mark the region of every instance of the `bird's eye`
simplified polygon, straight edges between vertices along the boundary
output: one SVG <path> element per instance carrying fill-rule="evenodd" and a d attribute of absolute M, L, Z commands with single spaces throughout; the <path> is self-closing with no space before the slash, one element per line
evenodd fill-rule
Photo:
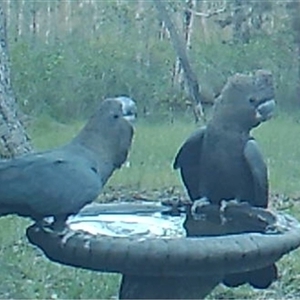
<path fill-rule="evenodd" d="M 256 102 L 255 98 L 250 98 L 249 100 L 250 104 L 254 104 Z"/>
<path fill-rule="evenodd" d="M 95 167 L 91 167 L 91 170 L 95 173 L 96 173 L 97 175 L 98 171 Z"/>
<path fill-rule="evenodd" d="M 115 119 L 119 118 L 119 115 L 118 114 L 114 114 L 113 117 Z"/>

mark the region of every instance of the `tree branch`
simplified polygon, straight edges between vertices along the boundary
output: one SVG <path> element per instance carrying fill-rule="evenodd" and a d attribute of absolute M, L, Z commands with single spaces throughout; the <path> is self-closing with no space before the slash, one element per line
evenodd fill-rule
<path fill-rule="evenodd" d="M 189 62 L 186 50 L 185 44 L 182 38 L 178 33 L 178 31 L 171 19 L 168 13 L 166 8 L 161 0 L 152 0 L 159 14 L 159 18 L 164 22 L 170 34 L 171 39 L 174 48 L 182 66 L 184 73 L 190 96 L 193 100 L 194 104 L 194 113 L 196 121 L 198 121 L 199 117 L 197 119 L 197 115 L 196 105 L 200 106 L 199 109 L 200 118 L 204 116 L 202 105 L 202 97 L 199 91 L 199 86 L 196 74 L 194 72 Z"/>
<path fill-rule="evenodd" d="M 194 14 L 194 15 L 206 18 L 209 18 L 213 16 L 217 15 L 226 11 L 226 6 L 223 7 L 217 10 L 213 11 L 209 11 L 205 13 L 203 12 L 199 12 L 188 8 L 187 10 Z"/>

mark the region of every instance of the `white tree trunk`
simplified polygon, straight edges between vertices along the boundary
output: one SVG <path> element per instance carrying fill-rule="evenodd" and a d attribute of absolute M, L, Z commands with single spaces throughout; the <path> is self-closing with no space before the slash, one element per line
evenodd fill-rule
<path fill-rule="evenodd" d="M 144 10 L 144 0 L 138 0 L 137 7 L 135 14 L 135 18 L 137 25 L 137 45 L 136 60 L 138 64 L 141 64 L 142 62 L 142 56 L 141 49 L 143 45 L 144 41 L 142 34 L 143 34 L 142 30 L 143 26 L 142 21 L 143 21 L 142 17 Z"/>
<path fill-rule="evenodd" d="M 71 16 L 71 12 L 72 6 L 71 8 L 72 3 L 71 5 L 71 0 L 65 0 L 65 24 L 67 29 L 69 33 L 72 33 L 72 27 Z"/>
<path fill-rule="evenodd" d="M 49 38 L 51 33 L 51 0 L 48 0 L 47 3 L 47 8 L 46 19 L 46 23 L 45 40 L 46 44 L 50 43 L 49 42 Z"/>

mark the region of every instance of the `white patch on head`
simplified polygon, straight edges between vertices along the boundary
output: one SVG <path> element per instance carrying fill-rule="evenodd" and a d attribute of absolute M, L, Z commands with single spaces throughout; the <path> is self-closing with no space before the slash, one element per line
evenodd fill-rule
<path fill-rule="evenodd" d="M 120 101 L 122 105 L 122 109 L 124 118 L 131 122 L 135 120 L 137 115 L 137 107 L 136 102 L 132 99 L 126 96 L 120 96 L 115 98 L 116 100 Z"/>

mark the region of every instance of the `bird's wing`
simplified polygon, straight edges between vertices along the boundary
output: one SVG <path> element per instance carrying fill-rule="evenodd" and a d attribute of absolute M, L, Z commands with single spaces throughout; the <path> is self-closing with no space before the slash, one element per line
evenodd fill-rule
<path fill-rule="evenodd" d="M 174 170 L 180 168 L 182 178 L 189 195 L 192 200 L 198 199 L 200 195 L 198 195 L 199 179 L 198 174 L 200 166 L 200 160 L 202 145 L 203 138 L 206 128 L 202 127 L 196 131 L 187 139 L 178 152 L 175 158 L 173 165 Z"/>
<path fill-rule="evenodd" d="M 255 206 L 264 207 L 264 208 L 268 206 L 268 178 L 267 167 L 265 163 L 264 159 L 258 145 L 254 139 L 250 139 L 246 144 L 244 150 L 244 155 L 249 166 L 252 175 L 255 193 L 255 199 L 254 204 Z"/>
<path fill-rule="evenodd" d="M 29 214 L 33 213 L 37 215 L 55 215 L 76 213 L 83 205 L 94 200 L 100 192 L 102 187 L 101 177 L 97 173 L 97 165 L 88 157 L 83 157 L 64 150 L 55 150 L 42 153 L 32 154 L 6 161 L 0 162 L 0 214 L 4 212 L 9 213 L 15 213 L 23 215 L 22 209 L 29 210 Z"/>

